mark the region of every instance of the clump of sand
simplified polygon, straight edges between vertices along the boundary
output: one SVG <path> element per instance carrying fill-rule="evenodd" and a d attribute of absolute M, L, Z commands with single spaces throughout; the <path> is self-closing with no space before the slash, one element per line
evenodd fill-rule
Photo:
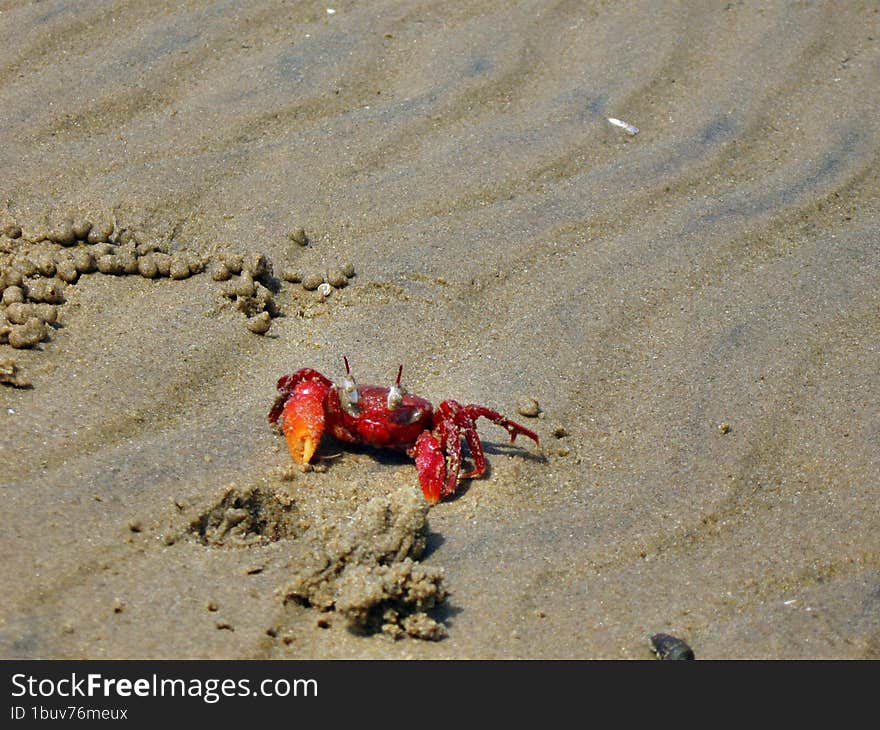
<path fill-rule="evenodd" d="M 396 638 L 407 635 L 437 641 L 445 636 L 445 628 L 426 612 L 441 603 L 448 594 L 442 584 L 443 569 L 421 564 L 418 559 L 425 549 L 428 505 L 418 493 L 406 487 L 387 496 L 377 496 L 359 508 L 348 523 L 312 527 L 303 538 L 294 543 L 295 552 L 288 564 L 294 575 L 282 592 L 284 600 L 315 607 L 323 611 L 335 611 L 344 616 L 352 629 L 368 632 L 381 631 Z"/>
<path fill-rule="evenodd" d="M 249 547 L 296 536 L 297 529 L 297 516 L 292 500 L 283 498 L 283 494 L 255 485 L 239 486 L 230 484 L 223 492 L 216 505 L 193 520 L 188 530 L 204 544 L 219 547 Z"/>

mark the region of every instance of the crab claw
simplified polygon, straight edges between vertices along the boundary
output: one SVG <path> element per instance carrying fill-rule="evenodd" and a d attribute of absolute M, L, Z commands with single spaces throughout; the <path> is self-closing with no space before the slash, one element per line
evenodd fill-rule
<path fill-rule="evenodd" d="M 415 461 L 422 490 L 426 500 L 432 504 L 436 504 L 441 498 L 445 479 L 446 465 L 446 460 L 440 444 L 432 434 L 426 430 L 420 434 L 413 449 Z"/>
<path fill-rule="evenodd" d="M 290 454 L 295 462 L 301 464 L 309 463 L 320 441 L 324 428 L 325 421 L 324 410 L 324 400 L 328 387 L 321 383 L 311 382 L 304 382 L 297 385 L 293 393 L 285 403 L 282 414 L 282 430 L 285 436 Z"/>

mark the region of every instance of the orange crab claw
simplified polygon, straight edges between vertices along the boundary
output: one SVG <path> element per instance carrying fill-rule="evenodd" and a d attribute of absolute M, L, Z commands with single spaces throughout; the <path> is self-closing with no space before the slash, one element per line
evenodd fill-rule
<path fill-rule="evenodd" d="M 282 417 L 282 428 L 291 456 L 296 463 L 303 464 L 309 463 L 320 441 L 324 428 L 325 419 L 324 412 L 324 401 L 328 388 L 321 383 L 305 382 L 297 385 L 293 393 L 284 406 Z"/>

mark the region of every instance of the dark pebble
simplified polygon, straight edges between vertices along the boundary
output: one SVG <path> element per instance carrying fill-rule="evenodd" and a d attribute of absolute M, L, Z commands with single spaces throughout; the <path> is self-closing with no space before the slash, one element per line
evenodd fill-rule
<path fill-rule="evenodd" d="M 666 634 L 659 633 L 652 636 L 651 641 L 654 650 L 658 658 L 662 660 L 692 660 L 696 658 L 693 651 L 682 639 Z"/>

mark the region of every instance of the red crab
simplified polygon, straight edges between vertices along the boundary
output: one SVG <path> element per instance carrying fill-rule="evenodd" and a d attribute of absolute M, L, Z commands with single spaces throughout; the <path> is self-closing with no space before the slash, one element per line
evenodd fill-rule
<path fill-rule="evenodd" d="M 507 430 L 513 442 L 520 433 L 538 443 L 538 434 L 481 405 L 462 405 L 453 400 L 442 401 L 436 412 L 426 399 L 407 393 L 401 384 L 403 365 L 399 368 L 395 384 L 389 387 L 357 384 L 351 374 L 348 360 L 344 357 L 346 375 L 338 385 L 314 369 L 304 368 L 280 378 L 277 383 L 278 395 L 268 415 L 269 421 L 274 424 L 280 419 L 289 450 L 295 462 L 302 464 L 310 462 L 326 427 L 332 436 L 341 441 L 404 451 L 415 460 L 423 493 L 431 504 L 454 492 L 459 480 L 479 477 L 485 472 L 486 464 L 482 445 L 474 422 L 482 416 Z M 466 439 L 474 464 L 474 469 L 461 475 L 461 438 Z"/>

